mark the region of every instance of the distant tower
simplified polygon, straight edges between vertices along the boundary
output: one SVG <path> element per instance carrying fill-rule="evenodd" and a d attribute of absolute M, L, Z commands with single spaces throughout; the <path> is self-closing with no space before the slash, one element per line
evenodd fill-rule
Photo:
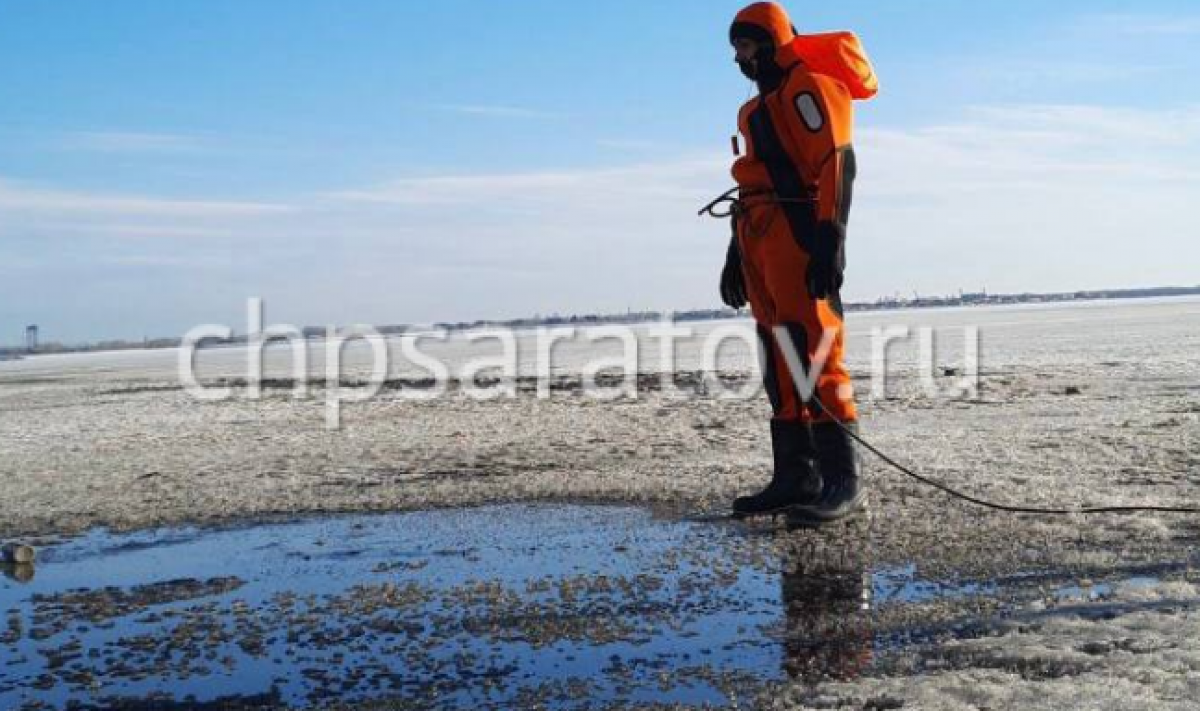
<path fill-rule="evenodd" d="M 36 324 L 26 326 L 25 335 L 26 349 L 30 352 L 36 351 L 38 347 L 38 340 L 39 330 Z"/>

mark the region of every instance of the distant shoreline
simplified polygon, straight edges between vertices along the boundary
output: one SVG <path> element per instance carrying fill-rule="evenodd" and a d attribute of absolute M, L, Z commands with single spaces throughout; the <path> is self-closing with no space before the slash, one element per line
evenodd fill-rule
<path fill-rule="evenodd" d="M 846 312 L 866 312 L 900 310 L 1031 304 L 1049 304 L 1088 301 L 1123 300 L 1200 296 L 1200 286 L 1188 287 L 1161 287 L 1064 292 L 1007 294 L 965 293 L 955 296 L 916 297 L 912 299 L 880 299 L 873 302 L 846 302 Z M 479 320 L 467 322 L 440 322 L 419 327 L 455 332 L 486 328 L 526 329 L 540 327 L 633 324 L 661 321 L 668 314 L 677 322 L 721 320 L 744 316 L 746 312 L 722 308 L 671 312 L 649 311 L 628 312 L 620 314 L 552 315 L 503 320 Z M 28 355 L 38 355 L 130 350 L 150 350 L 176 348 L 181 344 L 181 338 L 156 338 L 139 341 L 117 340 L 67 345 L 52 343 L 46 344 L 31 352 L 23 348 L 0 347 L 0 362 L 19 360 Z M 396 335 L 412 330 L 415 324 L 381 325 L 377 330 L 384 335 Z M 240 345 L 247 341 L 243 334 L 226 340 L 206 343 L 206 347 Z M 310 339 L 324 338 L 326 327 L 305 327 L 301 331 Z"/>

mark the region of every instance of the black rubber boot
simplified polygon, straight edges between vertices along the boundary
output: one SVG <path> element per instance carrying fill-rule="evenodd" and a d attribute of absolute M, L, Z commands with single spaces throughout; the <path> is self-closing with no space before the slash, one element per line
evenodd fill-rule
<path fill-rule="evenodd" d="M 856 513 L 862 509 L 866 496 L 861 485 L 859 459 L 855 443 L 848 433 L 835 423 L 821 423 L 811 426 L 816 452 L 816 467 L 824 487 L 818 500 L 812 505 L 789 510 L 788 524 L 798 526 L 811 526 L 836 521 Z M 851 421 L 843 427 L 857 434 L 858 424 Z"/>
<path fill-rule="evenodd" d="M 773 460 L 774 465 L 772 480 L 762 492 L 751 496 L 739 497 L 733 502 L 733 515 L 738 518 L 778 514 L 797 506 L 810 506 L 817 502 L 822 490 L 821 481 L 813 466 L 814 448 L 812 434 L 807 424 L 801 422 L 772 420 L 771 425 Z"/>

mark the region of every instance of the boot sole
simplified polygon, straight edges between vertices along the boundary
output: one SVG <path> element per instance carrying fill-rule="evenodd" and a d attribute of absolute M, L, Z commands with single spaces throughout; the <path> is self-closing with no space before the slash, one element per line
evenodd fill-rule
<path fill-rule="evenodd" d="M 732 512 L 729 517 L 734 520 L 741 521 L 750 520 L 758 518 L 775 517 L 783 515 L 789 515 L 798 510 L 811 506 L 804 504 L 792 504 L 768 510 L 753 512 Z"/>
<path fill-rule="evenodd" d="M 850 519 L 866 514 L 868 507 L 867 495 L 863 494 L 858 501 L 836 513 L 823 513 L 810 507 L 795 507 L 788 512 L 788 528 L 819 528 L 820 526 Z"/>

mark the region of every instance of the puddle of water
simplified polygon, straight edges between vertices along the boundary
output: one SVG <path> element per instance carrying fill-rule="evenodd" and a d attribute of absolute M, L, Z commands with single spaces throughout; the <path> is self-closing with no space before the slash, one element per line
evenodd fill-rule
<path fill-rule="evenodd" d="M 878 605 L 893 603 L 920 603 L 939 599 L 981 595 L 995 595 L 1000 588 L 994 583 L 958 582 L 919 579 L 916 565 L 909 565 L 902 568 L 880 571 L 873 574 L 873 601 Z"/>
<path fill-rule="evenodd" d="M 1056 601 L 1061 602 L 1076 600 L 1097 600 L 1109 597 L 1114 593 L 1114 585 L 1106 582 L 1086 586 L 1080 585 L 1072 585 L 1060 587 L 1054 591 L 1053 595 Z M 1135 576 L 1121 581 L 1120 585 L 1129 590 L 1151 590 L 1160 585 L 1162 581 L 1158 578 L 1149 576 Z"/>
<path fill-rule="evenodd" d="M 162 695 L 164 703 L 257 697 L 284 704 L 391 698 L 449 706 L 503 707 L 535 705 L 566 709 L 603 700 L 720 705 L 772 679 L 810 675 L 853 676 L 869 666 L 875 651 L 868 606 L 986 593 L 982 587 L 944 585 L 919 579 L 915 568 L 875 571 L 852 565 L 820 574 L 794 571 L 766 536 L 746 536 L 742 527 L 659 520 L 639 509 L 565 506 L 503 506 L 455 511 L 342 517 L 219 530 L 176 529 L 119 535 L 98 531 L 41 552 L 35 576 L 26 582 L 0 579 L 0 649 L 0 709 L 79 703 L 119 708 L 118 700 Z"/>

